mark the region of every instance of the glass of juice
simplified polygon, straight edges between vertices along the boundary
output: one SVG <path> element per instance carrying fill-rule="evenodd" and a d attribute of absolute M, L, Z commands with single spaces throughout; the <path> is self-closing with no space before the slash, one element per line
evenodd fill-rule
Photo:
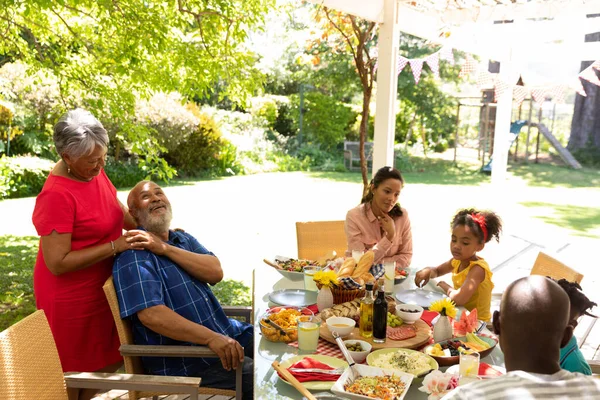
<path fill-rule="evenodd" d="M 479 353 L 473 352 L 475 353 L 467 354 L 460 353 L 459 358 L 459 378 L 468 377 L 476 377 L 478 376 L 480 356 Z"/>
<path fill-rule="evenodd" d="M 309 267 L 305 267 L 303 271 L 304 271 L 304 282 L 305 290 L 312 291 L 318 291 L 318 286 L 317 288 L 315 281 L 314 283 L 313 277 L 316 272 L 320 270 L 320 267 L 311 266 Z"/>
<path fill-rule="evenodd" d="M 314 316 L 303 315 L 298 318 L 298 349 L 304 353 L 315 353 L 317 349 L 319 337 L 319 330 L 321 322 Z"/>
<path fill-rule="evenodd" d="M 385 292 L 386 293 L 391 293 L 394 291 L 395 269 L 395 265 L 396 265 L 395 261 L 386 261 L 387 262 L 384 262 L 385 276 L 384 274 L 385 280 L 384 284 Z"/>

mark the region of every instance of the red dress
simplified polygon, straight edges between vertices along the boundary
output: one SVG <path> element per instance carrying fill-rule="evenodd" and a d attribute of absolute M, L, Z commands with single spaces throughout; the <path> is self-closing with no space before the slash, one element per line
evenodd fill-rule
<path fill-rule="evenodd" d="M 34 290 L 37 308 L 44 310 L 50 324 L 64 371 L 77 371 L 86 372 L 95 371 L 121 360 L 117 330 L 109 306 L 102 289 L 103 284 L 112 273 L 113 257 L 107 258 L 98 263 L 82 269 L 56 276 L 51 273 L 45 263 L 40 243 L 34 274 Z M 71 250 L 78 250 L 119 239 L 122 232 L 124 217 L 116 196 L 116 190 L 103 170 L 89 182 L 81 182 L 50 174 L 37 198 L 32 220 L 39 236 L 48 236 L 54 229 L 59 233 L 71 233 Z"/>

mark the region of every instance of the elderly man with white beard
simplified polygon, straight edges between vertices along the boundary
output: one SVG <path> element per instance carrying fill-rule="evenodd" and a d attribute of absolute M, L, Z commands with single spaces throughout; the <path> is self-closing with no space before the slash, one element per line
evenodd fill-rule
<path fill-rule="evenodd" d="M 202 386 L 224 389 L 235 389 L 235 370 L 243 362 L 243 399 L 253 398 L 253 326 L 226 317 L 218 301 L 208 286 L 222 281 L 223 273 L 219 259 L 204 247 L 189 233 L 169 229 L 172 216 L 171 205 L 160 186 L 150 181 L 141 181 L 130 191 L 128 199 L 129 212 L 136 219 L 139 229 L 128 231 L 125 235 L 131 249 L 120 254 L 115 261 L 113 271 L 114 282 L 119 301 L 121 318 L 128 318 L 132 323 L 135 343 L 143 345 L 206 345 L 216 352 L 220 359 L 175 357 L 143 357 L 142 362 L 147 372 L 157 375 L 202 377 Z"/>

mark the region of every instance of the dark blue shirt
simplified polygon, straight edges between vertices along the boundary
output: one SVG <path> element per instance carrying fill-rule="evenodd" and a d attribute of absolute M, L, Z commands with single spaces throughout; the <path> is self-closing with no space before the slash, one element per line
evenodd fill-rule
<path fill-rule="evenodd" d="M 252 336 L 252 326 L 227 317 L 218 301 L 207 284 L 196 279 L 166 257 L 157 255 L 145 250 L 129 250 L 122 253 L 116 258 L 113 270 L 114 283 L 118 298 L 121 318 L 129 318 L 132 323 L 135 344 L 144 345 L 178 345 L 195 346 L 195 344 L 177 341 L 161 335 L 144 326 L 139 320 L 136 313 L 147 308 L 159 305 L 164 305 L 189 320 L 202 325 L 211 330 L 238 340 L 243 347 L 249 343 Z M 142 362 L 148 373 L 157 375 L 180 376 L 194 376 L 220 360 L 216 358 L 154 357 L 143 357 Z M 192 236 L 184 232 L 170 231 L 168 244 L 196 253 L 213 255 Z"/>

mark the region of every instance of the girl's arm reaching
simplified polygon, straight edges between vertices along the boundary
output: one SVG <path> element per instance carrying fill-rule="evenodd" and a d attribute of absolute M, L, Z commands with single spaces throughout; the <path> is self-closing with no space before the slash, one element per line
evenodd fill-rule
<path fill-rule="evenodd" d="M 485 271 L 481 266 L 474 265 L 468 273 L 464 283 L 460 288 L 456 289 L 444 282 L 439 282 L 438 286 L 443 289 L 446 294 L 459 306 L 467 303 L 477 289 L 479 285 L 485 278 Z"/>
<path fill-rule="evenodd" d="M 417 272 L 415 276 L 415 285 L 419 286 L 427 284 L 430 279 L 439 277 L 451 272 L 452 270 L 451 259 L 447 261 L 436 267 L 427 267 Z"/>

